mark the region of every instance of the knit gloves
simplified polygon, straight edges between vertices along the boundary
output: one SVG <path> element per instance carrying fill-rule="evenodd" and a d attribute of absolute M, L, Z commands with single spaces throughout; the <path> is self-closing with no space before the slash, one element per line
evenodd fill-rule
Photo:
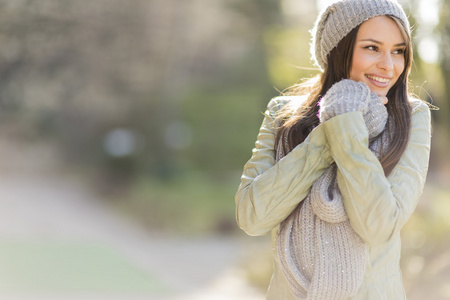
<path fill-rule="evenodd" d="M 367 85 L 361 82 L 356 82 L 349 79 L 344 79 L 334 84 L 322 98 L 319 102 L 319 118 L 321 123 L 325 122 L 333 117 L 349 112 L 361 111 L 367 128 L 369 132 L 369 139 L 373 138 L 380 134 L 384 129 L 387 121 L 387 111 L 380 99 L 375 93 L 372 93 Z"/>

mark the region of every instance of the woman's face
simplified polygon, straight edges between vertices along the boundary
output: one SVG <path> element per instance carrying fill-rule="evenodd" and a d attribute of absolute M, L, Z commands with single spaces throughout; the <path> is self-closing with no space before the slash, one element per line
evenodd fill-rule
<path fill-rule="evenodd" d="M 363 82 L 369 86 L 370 90 L 380 96 L 386 96 L 391 87 L 395 84 L 405 67 L 404 53 L 406 49 L 406 43 L 396 22 L 389 17 L 385 16 L 378 16 L 368 20 L 361 24 L 356 37 L 350 73 L 350 78 L 354 80 Z"/>

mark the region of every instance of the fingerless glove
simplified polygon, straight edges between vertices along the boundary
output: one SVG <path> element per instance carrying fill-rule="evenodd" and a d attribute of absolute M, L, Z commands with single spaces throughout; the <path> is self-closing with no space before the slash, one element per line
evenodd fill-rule
<path fill-rule="evenodd" d="M 385 127 L 387 119 L 387 111 L 380 99 L 375 93 L 372 93 L 367 85 L 361 82 L 356 82 L 349 79 L 344 79 L 334 84 L 322 98 L 319 102 L 319 118 L 321 123 L 325 122 L 333 117 L 350 112 L 361 111 L 367 128 L 369 132 L 369 138 L 373 138 L 382 132 Z"/>

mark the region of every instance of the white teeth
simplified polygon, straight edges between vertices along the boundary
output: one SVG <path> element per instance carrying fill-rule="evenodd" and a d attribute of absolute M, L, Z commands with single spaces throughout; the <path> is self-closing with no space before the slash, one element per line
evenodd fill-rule
<path fill-rule="evenodd" d="M 381 83 L 386 83 L 390 81 L 389 79 L 379 77 L 371 75 L 365 75 L 369 78 L 372 79 Z"/>

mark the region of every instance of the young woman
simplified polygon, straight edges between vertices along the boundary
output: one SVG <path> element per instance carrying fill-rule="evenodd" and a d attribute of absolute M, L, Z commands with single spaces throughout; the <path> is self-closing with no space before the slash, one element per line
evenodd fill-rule
<path fill-rule="evenodd" d="M 403 10 L 395 0 L 341 0 L 329 6 L 318 18 L 313 30 L 312 57 L 323 72 L 306 84 L 293 88 L 289 96 L 281 96 L 270 101 L 251 158 L 245 166 L 236 198 L 236 212 L 238 225 L 250 235 L 262 235 L 272 231 L 274 247 L 274 272 L 266 299 L 391 299 L 406 299 L 399 266 L 400 252 L 400 231 L 413 212 L 423 188 L 427 172 L 430 146 L 430 114 L 427 104 L 410 96 L 408 92 L 408 80 L 412 59 L 412 50 L 409 23 Z"/>

